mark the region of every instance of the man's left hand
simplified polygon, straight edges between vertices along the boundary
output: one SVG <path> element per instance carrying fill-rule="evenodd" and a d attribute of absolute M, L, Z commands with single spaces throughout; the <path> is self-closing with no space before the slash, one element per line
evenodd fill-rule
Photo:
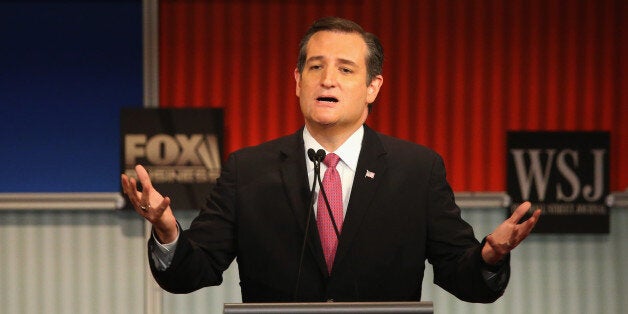
<path fill-rule="evenodd" d="M 531 217 L 524 222 L 519 223 L 519 220 L 527 213 L 531 206 L 531 202 L 524 202 L 517 208 L 509 218 L 500 225 L 490 234 L 486 237 L 486 241 L 482 251 L 482 257 L 486 263 L 492 265 L 496 264 L 523 241 L 528 236 L 538 220 L 541 213 L 540 209 L 535 210 Z"/>

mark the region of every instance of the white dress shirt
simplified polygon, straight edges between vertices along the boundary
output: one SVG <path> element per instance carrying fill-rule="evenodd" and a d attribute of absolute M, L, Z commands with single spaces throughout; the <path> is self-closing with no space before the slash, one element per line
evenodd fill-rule
<path fill-rule="evenodd" d="M 327 154 L 334 153 L 340 157 L 340 161 L 337 165 L 336 168 L 340 176 L 342 189 L 343 212 L 345 216 L 348 205 L 356 169 L 364 135 L 364 128 L 363 126 L 356 130 L 335 152 L 326 152 Z M 314 179 L 314 164 L 309 159 L 306 152 L 311 148 L 317 151 L 323 148 L 312 136 L 306 128 L 304 128 L 303 135 L 305 149 L 307 169 L 309 182 L 309 187 L 311 187 Z M 321 177 L 321 182 L 327 167 L 325 164 L 321 163 L 320 173 Z M 317 182 L 315 190 L 317 196 L 320 187 Z M 317 208 L 317 198 L 315 198 L 314 208 Z M 313 214 L 318 215 L 315 209 Z"/>

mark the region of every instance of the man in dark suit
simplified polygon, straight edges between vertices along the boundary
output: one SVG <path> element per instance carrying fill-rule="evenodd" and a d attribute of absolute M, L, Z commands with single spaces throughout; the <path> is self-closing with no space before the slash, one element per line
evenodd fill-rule
<path fill-rule="evenodd" d="M 420 300 L 425 259 L 433 265 L 435 283 L 463 300 L 473 302 L 492 302 L 502 295 L 509 279 L 509 252 L 529 234 L 541 213 L 538 209 L 525 223 L 517 223 L 530 207 L 529 203 L 522 204 L 513 215 L 480 243 L 475 238 L 471 227 L 462 220 L 451 189 L 445 178 L 445 168 L 439 155 L 425 147 L 377 133 L 364 124 L 370 109 L 383 83 L 382 69 L 383 50 L 377 38 L 353 22 L 337 18 L 325 18 L 314 23 L 302 40 L 298 64 L 295 70 L 296 92 L 305 121 L 305 127 L 293 134 L 231 154 L 205 207 L 188 230 L 181 231 L 169 206 L 170 200 L 153 189 L 148 175 L 142 166 L 136 166 L 138 177 L 144 188 L 142 192 L 137 191 L 135 179 L 122 176 L 122 185 L 136 211 L 153 224 L 153 236 L 149 241 L 149 257 L 154 277 L 164 289 L 176 293 L 185 293 L 222 282 L 222 273 L 236 257 L 238 262 L 243 300 L 247 302 L 316 301 L 385 301 Z M 310 148 L 328 152 L 320 168 L 325 195 L 316 186 L 314 205 L 310 207 L 310 192 L 315 170 L 306 153 Z"/>

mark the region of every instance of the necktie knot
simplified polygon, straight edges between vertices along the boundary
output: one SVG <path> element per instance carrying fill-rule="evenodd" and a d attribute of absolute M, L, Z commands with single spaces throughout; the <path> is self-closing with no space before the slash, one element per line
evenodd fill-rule
<path fill-rule="evenodd" d="M 338 163 L 340 159 L 340 157 L 334 153 L 331 153 L 326 155 L 323 162 L 327 167 L 331 168 L 335 168 Z"/>

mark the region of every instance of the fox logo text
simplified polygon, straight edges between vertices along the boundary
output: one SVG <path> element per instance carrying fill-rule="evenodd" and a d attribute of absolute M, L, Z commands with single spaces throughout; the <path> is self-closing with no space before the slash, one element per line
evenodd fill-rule
<path fill-rule="evenodd" d="M 139 163 L 145 165 L 154 183 L 202 183 L 215 181 L 220 172 L 220 154 L 217 136 L 210 134 L 176 134 L 172 135 L 163 133 L 150 136 L 143 134 L 125 134 L 124 139 L 124 153 L 125 173 L 135 177 L 134 166 Z"/>

